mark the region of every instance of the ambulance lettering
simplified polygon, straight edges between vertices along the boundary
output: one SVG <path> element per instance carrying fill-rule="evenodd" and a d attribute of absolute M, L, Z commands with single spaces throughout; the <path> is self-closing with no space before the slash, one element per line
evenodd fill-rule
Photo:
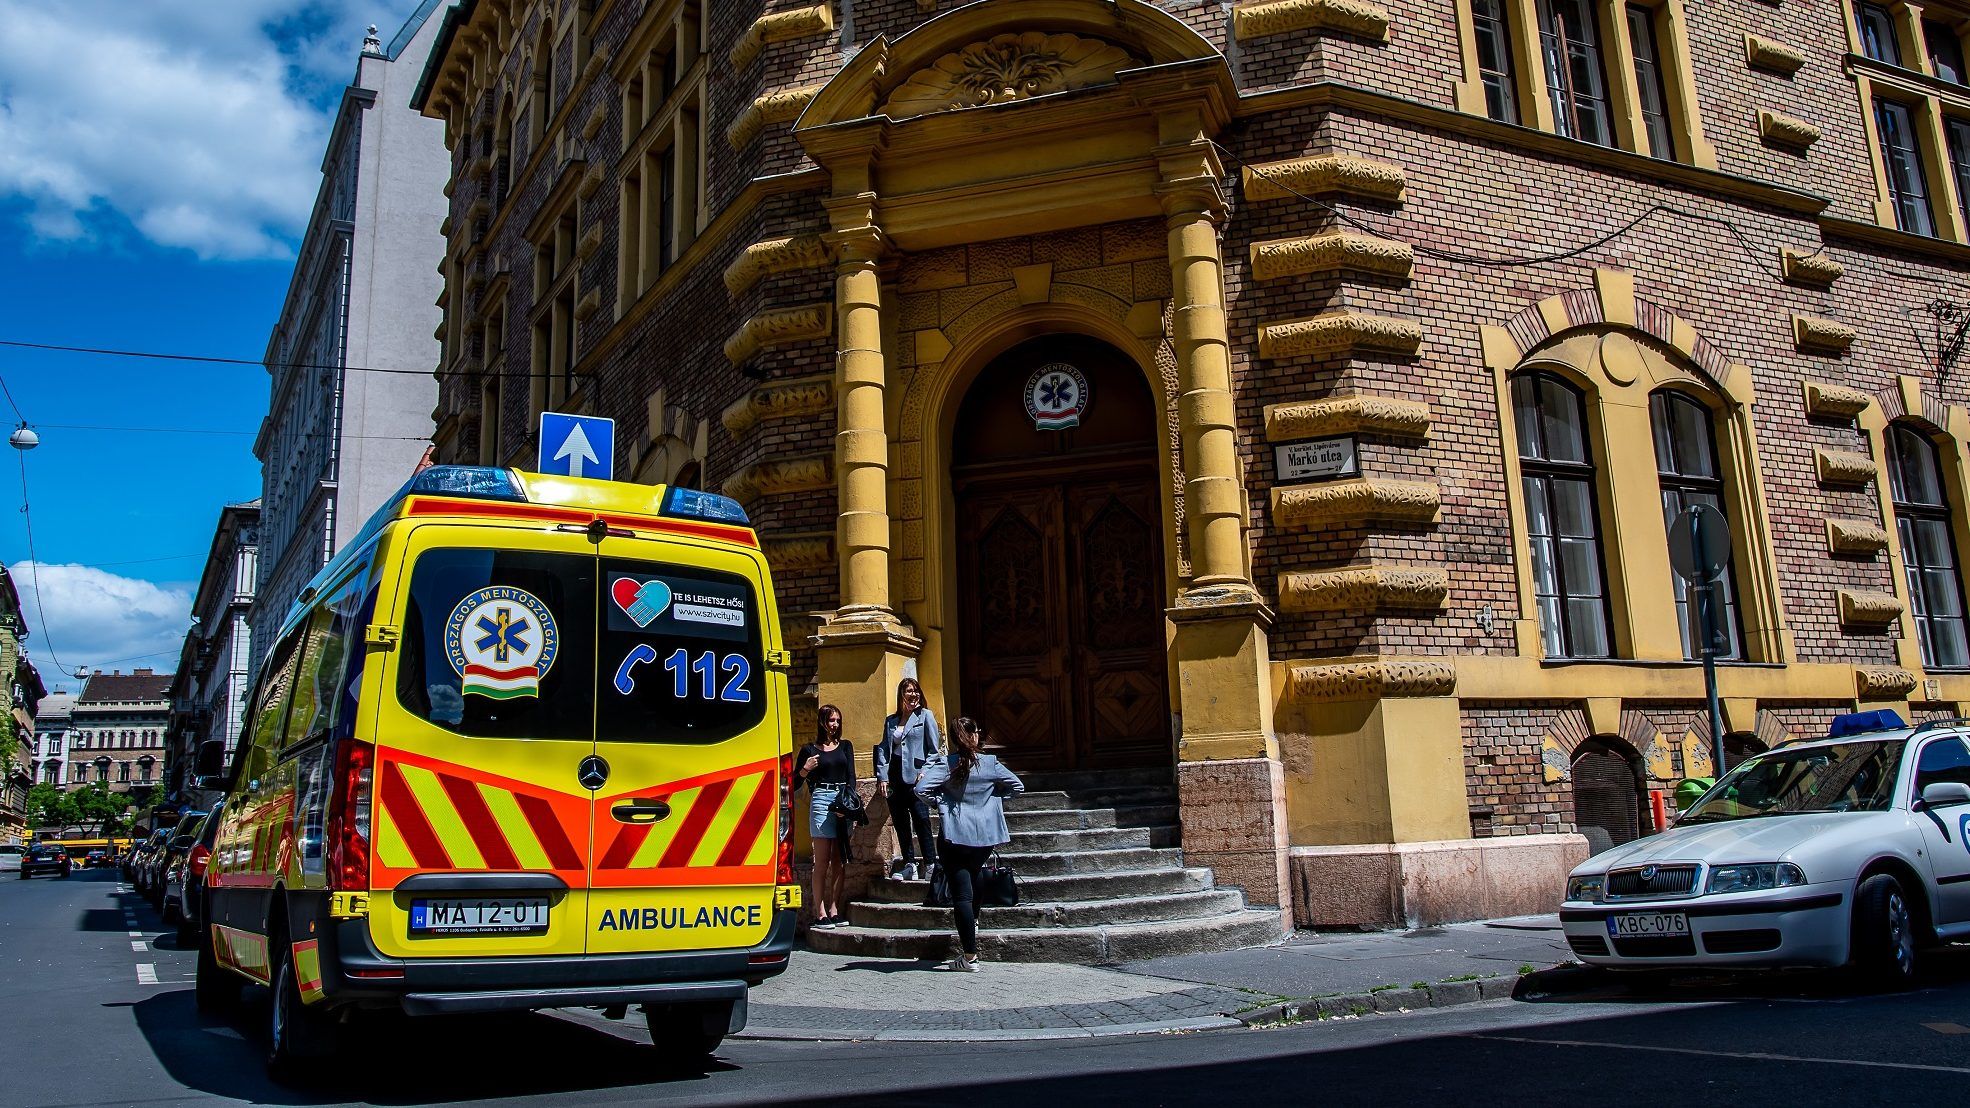
<path fill-rule="evenodd" d="M 597 930 L 679 930 L 708 927 L 757 927 L 761 925 L 763 909 L 760 905 L 699 906 L 694 914 L 689 907 L 628 907 L 604 911 Z"/>

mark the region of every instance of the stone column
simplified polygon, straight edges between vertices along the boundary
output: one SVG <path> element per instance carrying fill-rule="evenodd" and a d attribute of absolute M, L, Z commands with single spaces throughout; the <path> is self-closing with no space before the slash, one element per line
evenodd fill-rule
<path fill-rule="evenodd" d="M 1271 614 L 1250 579 L 1246 530 L 1247 498 L 1239 449 L 1223 293 L 1223 260 L 1218 228 L 1225 208 L 1217 185 L 1223 171 L 1208 140 L 1209 124 L 1193 109 L 1167 111 L 1159 120 L 1162 181 L 1157 190 L 1166 216 L 1172 283 L 1172 337 L 1177 365 L 1178 409 L 1191 578 L 1167 613 L 1173 623 L 1181 720 L 1177 774 L 1185 857 L 1213 869 L 1222 883 L 1241 887 L 1253 906 L 1291 906 L 1287 875 L 1286 786 L 1273 727 L 1273 693 L 1267 635 Z"/>
<path fill-rule="evenodd" d="M 912 673 L 922 644 L 890 606 L 890 522 L 887 493 L 889 440 L 886 417 L 887 361 L 883 343 L 881 263 L 888 246 L 873 218 L 873 195 L 859 192 L 827 202 L 835 229 L 827 238 L 838 257 L 836 303 L 838 326 L 836 463 L 838 508 L 836 540 L 840 577 L 840 604 L 816 632 L 818 699 L 840 708 L 851 734 L 869 734 L 892 708 L 895 684 Z M 871 774 L 871 743 L 857 744 L 862 774 Z"/>

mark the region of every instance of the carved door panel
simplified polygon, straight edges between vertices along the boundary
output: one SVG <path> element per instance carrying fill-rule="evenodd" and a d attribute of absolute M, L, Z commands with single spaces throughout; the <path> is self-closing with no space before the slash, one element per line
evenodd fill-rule
<path fill-rule="evenodd" d="M 954 713 L 977 717 L 988 732 L 990 748 L 1021 768 L 1063 768 L 1072 764 L 1072 733 L 1066 710 L 1073 692 L 1068 682 L 1060 492 L 1052 487 L 960 493 L 958 567 L 965 636 L 962 660 L 962 701 Z"/>
<path fill-rule="evenodd" d="M 1087 480 L 1069 487 L 1064 504 L 1068 542 L 1070 649 L 1074 677 L 1070 717 L 1078 745 L 1076 762 L 1086 767 L 1164 764 L 1169 759 L 1170 741 L 1160 517 L 1152 484 L 1132 476 L 1110 480 Z"/>

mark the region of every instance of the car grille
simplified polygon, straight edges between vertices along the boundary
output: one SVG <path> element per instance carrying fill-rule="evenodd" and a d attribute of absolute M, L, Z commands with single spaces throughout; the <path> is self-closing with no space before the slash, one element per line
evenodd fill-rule
<path fill-rule="evenodd" d="M 1655 898 L 1693 895 L 1696 890 L 1699 867 L 1695 865 L 1659 865 L 1612 871 L 1608 876 L 1606 896 L 1609 900 Z"/>
<path fill-rule="evenodd" d="M 1703 944 L 1706 952 L 1712 954 L 1734 954 L 1760 952 L 1776 949 L 1781 943 L 1781 932 L 1776 929 L 1743 929 L 1710 932 L 1703 935 Z"/>
<path fill-rule="evenodd" d="M 1691 956 L 1696 953 L 1693 938 L 1686 935 L 1669 936 L 1644 936 L 1612 939 L 1615 953 L 1621 956 L 1638 958 Z"/>
<path fill-rule="evenodd" d="M 1569 934 L 1566 939 L 1573 953 L 1580 955 L 1599 956 L 1607 956 L 1609 952 L 1607 941 L 1604 937 L 1596 935 L 1581 936 Z"/>

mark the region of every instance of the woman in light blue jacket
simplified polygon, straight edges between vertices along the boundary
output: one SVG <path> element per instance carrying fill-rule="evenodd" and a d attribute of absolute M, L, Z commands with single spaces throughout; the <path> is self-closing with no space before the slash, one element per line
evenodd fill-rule
<path fill-rule="evenodd" d="M 928 759 L 914 786 L 917 794 L 938 807 L 942 815 L 938 854 L 948 883 L 962 954 L 952 959 L 946 969 L 977 973 L 976 903 L 980 872 L 996 847 L 1011 841 L 1002 799 L 1023 792 L 1023 783 L 994 756 L 980 753 L 985 734 L 975 721 L 961 716 L 952 722 L 952 750 L 948 756 Z"/>

